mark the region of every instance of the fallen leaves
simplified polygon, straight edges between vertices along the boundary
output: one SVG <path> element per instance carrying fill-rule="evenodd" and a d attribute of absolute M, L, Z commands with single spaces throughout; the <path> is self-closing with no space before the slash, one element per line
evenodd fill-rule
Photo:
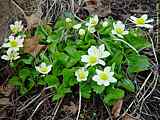
<path fill-rule="evenodd" d="M 32 28 L 36 27 L 41 21 L 40 15 L 38 14 L 32 14 L 31 16 L 27 16 L 26 18 L 27 24 L 27 29 L 30 30 Z"/>
<path fill-rule="evenodd" d="M 96 14 L 101 17 L 105 17 L 111 14 L 111 0 L 85 0 L 84 3 L 85 1 L 86 5 L 84 8 L 91 14 L 89 15 Z"/>
<path fill-rule="evenodd" d="M 40 51 L 48 47 L 45 45 L 40 45 L 39 43 L 40 37 L 36 36 L 33 36 L 33 37 L 25 39 L 24 44 L 24 53 L 28 53 L 32 55 L 32 56 L 36 56 Z"/>
<path fill-rule="evenodd" d="M 70 105 L 63 105 L 63 110 L 68 113 L 76 114 L 77 110 L 78 110 L 78 106 L 76 105 L 75 105 L 71 100 Z"/>
<path fill-rule="evenodd" d="M 126 113 L 124 117 L 123 116 L 122 120 L 140 120 L 137 118 L 132 117 L 132 115 Z"/>
<path fill-rule="evenodd" d="M 117 119 L 115 118 L 119 117 L 122 107 L 123 103 L 123 100 L 120 100 L 116 102 L 113 106 L 112 111 L 112 113 L 113 117 L 112 115 L 113 119 Z"/>

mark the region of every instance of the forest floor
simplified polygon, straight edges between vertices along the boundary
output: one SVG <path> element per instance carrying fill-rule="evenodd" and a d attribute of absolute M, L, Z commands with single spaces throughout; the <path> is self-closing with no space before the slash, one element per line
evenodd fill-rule
<path fill-rule="evenodd" d="M 6 80 L 10 75 L 10 71 L 6 68 L 0 76 L 0 119 L 3 120 L 53 120 L 51 119 L 60 120 L 75 120 L 77 112 L 78 100 L 78 95 L 70 95 L 66 96 L 57 103 L 51 103 L 47 93 L 43 95 L 29 95 L 24 97 L 20 97 L 17 92 L 16 88 L 6 85 Z M 124 21 L 127 18 L 132 15 L 141 16 L 139 15 L 148 14 L 150 18 L 154 18 L 154 27 L 150 34 L 154 42 L 155 49 L 158 56 L 160 56 L 160 51 L 158 38 L 159 18 L 160 10 L 158 1 L 154 0 L 85 0 L 80 5 L 74 3 L 74 5 L 71 3 L 75 0 L 69 0 L 70 2 L 66 0 L 58 0 L 57 4 L 61 4 L 65 6 L 63 11 L 68 10 L 74 11 L 77 16 L 82 17 L 88 15 L 97 14 L 101 18 L 111 16 L 116 19 Z M 123 100 L 123 105 L 119 114 L 124 116 L 120 118 L 123 120 L 160 120 L 160 81 L 153 81 L 149 80 L 144 84 L 143 84 L 150 72 L 151 71 L 145 71 L 145 73 L 141 73 L 136 76 L 137 82 L 137 86 L 143 90 L 137 95 L 138 91 L 135 93 L 128 95 Z M 0 0 L 0 45 L 2 44 L 4 39 L 7 35 L 9 24 L 16 20 L 21 19 L 25 21 L 25 16 L 23 15 L 29 16 L 37 12 L 39 9 L 38 3 L 42 0 Z M 112 120 L 112 108 L 104 105 L 99 96 L 98 96 L 93 99 L 89 100 L 82 100 L 82 105 L 81 112 L 79 120 Z M 47 12 L 52 6 L 52 2 L 44 2 L 41 6 L 42 13 L 41 17 L 46 16 Z M 152 50 L 146 50 L 146 52 L 151 59 L 155 61 L 154 55 Z M 58 15 L 54 10 L 61 11 L 57 8 L 52 8 L 49 16 Z M 159 69 L 160 66 L 156 66 L 154 72 L 160 72 Z M 0 63 L 0 68 L 4 67 L 3 63 Z M 41 106 L 36 110 L 36 107 L 39 105 Z M 52 0 L 44 0 L 47 1 L 54 1 Z M 158 57 L 159 60 L 160 62 L 160 57 Z"/>

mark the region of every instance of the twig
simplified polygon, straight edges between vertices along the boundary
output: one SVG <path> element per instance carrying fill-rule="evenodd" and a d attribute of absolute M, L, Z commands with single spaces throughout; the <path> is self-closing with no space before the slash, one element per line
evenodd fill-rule
<path fill-rule="evenodd" d="M 21 12 L 24 16 L 24 17 L 26 20 L 27 16 L 22 8 L 13 0 L 11 0 L 11 3 L 15 5 Z"/>
<path fill-rule="evenodd" d="M 114 120 L 112 118 L 112 116 L 108 108 L 105 104 L 101 96 L 100 97 L 108 113 L 110 120 Z"/>
<path fill-rule="evenodd" d="M 53 115 L 52 120 L 54 120 L 58 111 L 59 108 L 62 102 L 64 97 L 62 98 L 61 99 L 56 107 L 56 108 Z"/>
<path fill-rule="evenodd" d="M 79 85 L 79 106 L 78 113 L 76 119 L 76 120 L 80 119 L 79 118 L 81 107 L 81 89 Z"/>
<path fill-rule="evenodd" d="M 34 111 L 31 115 L 27 120 L 32 120 L 32 118 L 38 109 L 47 99 L 53 95 L 52 93 L 51 95 L 44 99 L 39 103 Z"/>
<path fill-rule="evenodd" d="M 147 77 L 144 82 L 139 91 L 136 95 L 135 98 L 129 106 L 125 111 L 118 119 L 119 120 L 123 117 L 125 116 L 125 115 L 132 106 L 133 104 L 136 100 L 136 98 L 137 98 L 144 87 L 151 76 L 153 72 L 151 72 Z"/>
<path fill-rule="evenodd" d="M 45 17 L 45 19 L 46 21 L 48 17 L 50 12 L 57 1 L 58 0 L 55 0 L 52 4 L 52 5 L 48 11 Z"/>

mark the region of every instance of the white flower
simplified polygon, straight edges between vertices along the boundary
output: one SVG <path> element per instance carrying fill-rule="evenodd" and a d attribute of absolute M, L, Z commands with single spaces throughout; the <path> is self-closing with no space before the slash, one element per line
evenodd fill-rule
<path fill-rule="evenodd" d="M 73 21 L 69 18 L 67 18 L 64 20 L 68 23 L 72 22 Z"/>
<path fill-rule="evenodd" d="M 9 36 L 9 38 L 8 42 L 3 44 L 2 47 L 5 47 L 13 49 L 18 51 L 20 47 L 23 47 L 24 38 L 20 36 L 16 37 L 12 36 Z"/>
<path fill-rule="evenodd" d="M 80 29 L 79 32 L 80 37 L 81 36 L 85 35 L 85 30 L 84 29 Z"/>
<path fill-rule="evenodd" d="M 107 27 L 108 25 L 108 21 L 106 19 L 102 24 L 103 27 Z"/>
<path fill-rule="evenodd" d="M 102 85 L 107 86 L 111 84 L 109 83 L 113 83 L 117 81 L 113 76 L 114 74 L 114 72 L 111 72 L 111 67 L 105 67 L 104 71 L 97 69 L 96 70 L 96 75 L 94 75 L 92 79 L 97 82 L 98 85 Z"/>
<path fill-rule="evenodd" d="M 112 34 L 117 35 L 119 37 L 123 38 L 123 34 L 124 35 L 128 34 L 128 31 L 125 30 L 125 26 L 121 21 L 117 21 L 116 25 L 115 23 L 113 23 L 113 27 Z"/>
<path fill-rule="evenodd" d="M 87 26 L 96 26 L 98 24 L 99 20 L 97 15 L 96 15 L 92 17 L 91 17 L 89 21 L 89 25 Z"/>
<path fill-rule="evenodd" d="M 7 55 L 2 55 L 1 58 L 2 59 L 9 61 L 13 62 L 11 61 L 16 60 L 19 58 L 20 58 L 19 53 L 16 53 L 18 52 L 13 49 L 10 49 L 10 47 L 7 51 Z"/>
<path fill-rule="evenodd" d="M 96 30 L 94 26 L 88 26 L 88 30 L 90 33 L 94 33 Z"/>
<path fill-rule="evenodd" d="M 37 71 L 43 74 L 47 74 L 51 71 L 52 65 L 46 65 L 46 63 L 41 63 L 40 65 L 35 67 Z"/>
<path fill-rule="evenodd" d="M 96 15 L 92 17 L 91 17 L 88 23 L 86 23 L 86 26 L 88 26 L 88 30 L 90 33 L 94 33 L 96 30 L 95 31 L 95 26 L 98 24 L 99 20 L 97 15 Z"/>
<path fill-rule="evenodd" d="M 96 46 L 91 46 L 88 50 L 88 55 L 85 55 L 81 56 L 81 61 L 85 63 L 87 63 L 86 67 L 91 66 L 93 66 L 97 64 L 100 64 L 104 66 L 105 64 L 105 62 L 101 59 L 104 58 L 105 58 L 109 56 L 111 54 L 107 51 L 105 51 L 105 47 L 103 43 L 100 47 L 99 45 L 99 48 L 94 47 Z"/>
<path fill-rule="evenodd" d="M 15 23 L 10 25 L 10 28 L 12 32 L 16 34 L 17 33 L 22 31 L 23 29 L 22 21 L 15 21 Z"/>
<path fill-rule="evenodd" d="M 77 80 L 78 82 L 85 81 L 86 81 L 88 76 L 88 72 L 89 71 L 85 70 L 85 68 L 80 68 L 82 69 L 78 69 L 75 73 L 76 78 L 77 76 Z"/>
<path fill-rule="evenodd" d="M 137 18 L 133 16 L 130 17 L 130 21 L 136 24 L 136 26 L 141 27 L 149 28 L 153 28 L 153 25 L 147 24 L 152 22 L 155 20 L 151 19 L 148 19 L 148 15 L 145 14 L 141 16 L 142 17 Z"/>
<path fill-rule="evenodd" d="M 73 26 L 73 29 L 77 29 L 78 30 L 81 26 L 81 24 L 77 24 Z"/>

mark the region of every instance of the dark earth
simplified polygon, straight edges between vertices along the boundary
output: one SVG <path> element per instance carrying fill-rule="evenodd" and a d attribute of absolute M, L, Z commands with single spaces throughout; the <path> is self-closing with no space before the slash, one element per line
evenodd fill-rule
<path fill-rule="evenodd" d="M 0 83 L 1 87 L 11 91 L 6 96 L 6 92 L 1 93 L 1 89 L 0 90 L 0 120 L 53 120 L 55 109 L 56 103 L 52 103 L 49 97 L 50 95 L 49 91 L 44 91 L 41 96 L 30 105 L 25 108 L 20 110 L 20 108 L 24 106 L 36 96 L 38 96 L 38 93 L 22 97 L 19 96 L 16 88 L 10 87 L 6 87 L 6 80 L 12 73 L 8 66 L 5 66 L 5 63 L 0 63 Z M 92 14 L 96 14 L 103 19 L 104 17 L 111 16 L 118 20 L 124 20 L 130 16 L 133 15 L 139 16 L 143 14 L 148 14 L 150 17 L 155 19 L 154 28 L 151 33 L 156 45 L 157 32 L 160 24 L 156 22 L 158 18 L 157 13 L 160 13 L 159 6 L 159 1 L 153 0 L 83 0 L 87 2 L 85 2 L 79 7 L 76 3 L 74 7 L 80 9 L 76 12 L 77 16 L 82 17 L 82 19 L 85 15 Z M 128 112 L 132 117 L 125 117 L 121 120 L 160 120 L 160 82 L 158 81 L 157 85 L 153 92 L 145 101 L 141 109 L 140 109 L 142 104 L 138 104 L 136 101 Z M 111 107 L 106 108 L 103 103 L 99 96 L 94 95 L 93 99 L 89 100 L 82 99 L 82 105 L 81 112 L 79 120 L 110 120 L 109 115 L 110 117 L 111 111 Z M 0 45 L 2 44 L 4 39 L 7 35 L 7 32 L 9 24 L 16 20 L 21 19 L 25 21 L 22 12 L 13 4 L 12 0 L 0 0 Z M 70 94 L 64 97 L 59 106 L 58 112 L 55 116 L 55 120 L 75 120 L 77 113 L 76 114 L 78 103 L 78 92 L 73 95 Z M 36 2 L 41 0 L 13 0 L 19 7 L 23 9 L 26 15 L 28 16 L 35 12 L 37 8 Z M 125 98 L 121 112 L 122 114 L 128 107 L 135 97 L 135 94 L 130 94 Z M 143 81 L 146 76 L 147 71 L 137 76 L 137 85 L 141 86 Z M 32 117 L 32 119 L 28 119 L 31 115 L 37 106 L 44 98 L 47 98 L 36 112 Z M 46 3 L 48 2 L 44 2 L 42 6 L 43 16 L 45 16 L 47 8 Z M 71 3 L 66 0 L 62 0 L 65 7 L 66 6 Z M 147 50 L 145 51 L 150 54 L 150 58 L 152 58 L 153 51 Z M 158 72 L 158 66 L 155 67 L 155 72 Z M 148 81 L 148 86 L 152 82 Z M 67 6 L 65 9 L 69 9 Z M 53 11 L 51 14 L 55 14 Z M 48 1 L 53 1 L 51 0 L 45 0 Z M 159 50 L 157 47 L 157 52 Z M 50 7 L 50 3 L 48 7 Z"/>

